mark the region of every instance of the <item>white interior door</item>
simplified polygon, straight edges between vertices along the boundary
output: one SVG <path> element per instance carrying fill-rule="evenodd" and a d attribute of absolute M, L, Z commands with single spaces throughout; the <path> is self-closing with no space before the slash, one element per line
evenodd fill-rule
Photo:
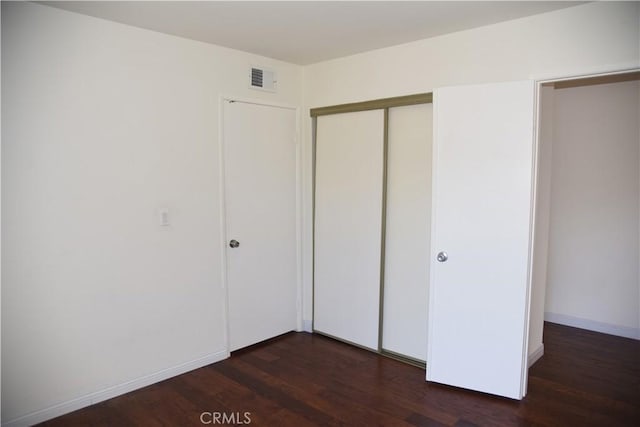
<path fill-rule="evenodd" d="M 427 345 L 427 316 L 429 272 L 431 197 L 432 104 L 420 104 L 389 109 L 388 131 L 387 193 L 383 319 L 382 349 L 422 361 L 426 361 Z"/>
<path fill-rule="evenodd" d="M 379 322 L 381 237 L 384 130 L 384 110 L 374 110 L 317 117 L 316 152 L 314 258 L 314 330 L 372 349 L 378 349 Z"/>
<path fill-rule="evenodd" d="M 225 101 L 223 115 L 225 166 L 225 194 L 226 206 L 228 310 L 230 352 L 295 329 L 297 316 L 296 161 L 296 111 L 291 109 L 233 101 Z M 239 242 L 237 248 L 230 247 L 231 240 Z"/>
<path fill-rule="evenodd" d="M 522 398 L 526 390 L 529 266 L 532 201 L 534 99 L 534 83 L 529 81 L 438 89 L 434 93 L 434 166 L 432 244 L 432 262 L 430 292 L 427 380 L 518 399 Z M 439 253 L 446 253 L 448 259 L 443 262 L 434 261 Z"/>

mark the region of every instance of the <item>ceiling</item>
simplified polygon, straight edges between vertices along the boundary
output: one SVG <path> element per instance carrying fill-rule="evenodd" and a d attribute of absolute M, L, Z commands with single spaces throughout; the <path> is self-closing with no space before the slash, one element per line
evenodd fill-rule
<path fill-rule="evenodd" d="M 578 5 L 585 2 L 556 1 L 307 1 L 70 1 L 45 1 L 40 3 L 75 12 L 143 28 L 249 52 L 297 64 L 303 65 L 481 26 Z"/>

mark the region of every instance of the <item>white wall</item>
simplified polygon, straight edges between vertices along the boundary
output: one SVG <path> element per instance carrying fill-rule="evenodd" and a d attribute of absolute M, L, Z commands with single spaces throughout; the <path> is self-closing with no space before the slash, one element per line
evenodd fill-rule
<path fill-rule="evenodd" d="M 83 16 L 36 4 L 2 2 L 2 351 L 2 423 L 26 416 L 20 423 L 32 423 L 123 391 L 226 356 L 224 302 L 221 274 L 218 133 L 219 98 L 221 94 L 300 105 L 302 68 L 269 59 Z M 251 64 L 265 65 L 278 71 L 279 94 L 248 90 L 247 71 Z M 162 206 L 170 209 L 171 227 L 159 227 L 155 211 Z"/>
<path fill-rule="evenodd" d="M 636 2 L 617 3 L 595 2 L 553 12 L 369 52 L 307 66 L 304 70 L 304 102 L 307 107 L 316 107 L 431 91 L 435 88 L 452 85 L 574 75 L 640 66 L 640 4 Z M 304 185 L 306 217 L 310 218 L 312 194 L 311 187 L 311 127 L 309 119 L 305 123 L 307 137 L 305 162 L 307 166 Z M 305 254 L 305 319 L 311 319 L 311 251 L 309 245 Z M 309 240 L 311 233 L 311 220 L 305 226 L 305 237 Z M 535 351 L 536 344 L 531 343 L 530 350 Z"/>
<path fill-rule="evenodd" d="M 311 107 L 424 92 L 439 87 L 471 83 L 494 82 L 588 72 L 621 66 L 632 66 L 638 64 L 640 42 L 638 21 L 640 13 L 640 5 L 636 2 L 596 2 L 529 17 L 377 50 L 307 66 L 305 70 L 306 101 Z"/>
<path fill-rule="evenodd" d="M 640 285 L 638 273 L 639 245 L 640 163 L 640 135 L 638 127 L 638 118 L 640 106 L 640 82 L 634 81 L 555 90 L 553 113 L 553 142 L 549 253 L 545 316 L 547 320 L 640 339 Z"/>

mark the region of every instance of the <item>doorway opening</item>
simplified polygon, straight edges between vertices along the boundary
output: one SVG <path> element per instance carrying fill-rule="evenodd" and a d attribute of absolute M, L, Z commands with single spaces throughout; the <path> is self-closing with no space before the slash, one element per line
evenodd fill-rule
<path fill-rule="evenodd" d="M 542 356 L 544 321 L 629 338 L 640 339 L 640 71 L 622 73 L 541 83 L 539 95 L 539 134 L 535 228 L 532 279 L 529 346 L 530 365 Z"/>

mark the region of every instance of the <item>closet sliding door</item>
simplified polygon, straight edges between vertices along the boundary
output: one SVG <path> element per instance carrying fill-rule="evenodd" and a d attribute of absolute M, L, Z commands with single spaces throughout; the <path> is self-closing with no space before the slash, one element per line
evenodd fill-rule
<path fill-rule="evenodd" d="M 383 189 L 385 134 L 385 124 L 384 109 L 319 116 L 316 122 L 314 263 L 314 330 L 374 350 L 378 349 L 379 335 Z"/>
<path fill-rule="evenodd" d="M 382 344 L 383 351 L 425 362 L 427 349 L 427 319 L 429 272 L 431 197 L 432 108 L 431 103 L 389 108 L 388 129 L 388 146 L 385 239 Z"/>

